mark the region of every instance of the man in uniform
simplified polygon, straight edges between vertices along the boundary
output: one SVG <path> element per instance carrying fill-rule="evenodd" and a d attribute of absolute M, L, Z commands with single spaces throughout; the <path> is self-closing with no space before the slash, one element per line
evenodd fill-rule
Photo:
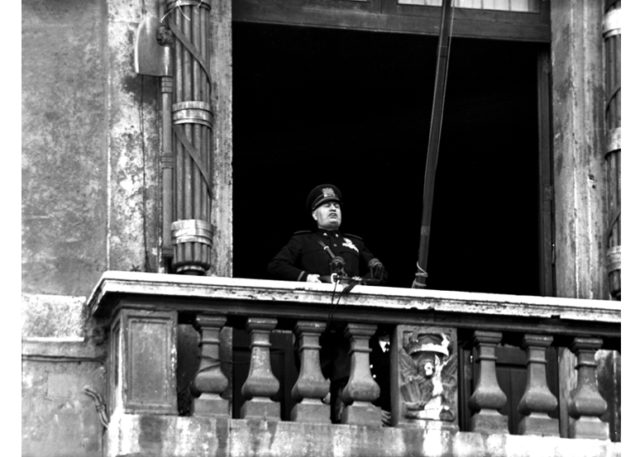
<path fill-rule="evenodd" d="M 267 270 L 270 275 L 279 279 L 295 281 L 320 282 L 330 282 L 344 278 L 361 277 L 368 284 L 382 284 L 386 277 L 385 269 L 381 261 L 374 256 L 365 245 L 361 238 L 350 234 L 344 234 L 339 231 L 342 220 L 342 196 L 340 190 L 332 184 L 323 184 L 313 188 L 308 195 L 306 202 L 307 209 L 317 226 L 316 231 L 301 231 L 294 234 L 289 241 L 276 255 L 268 265 Z M 331 380 L 331 420 L 339 423 L 343 405 L 340 394 L 348 380 L 350 363 L 348 355 L 351 346 L 343 334 L 344 324 L 330 323 L 327 330 L 321 337 L 321 351 L 320 356 L 323 374 Z"/>
<path fill-rule="evenodd" d="M 279 279 L 297 281 L 320 282 L 331 282 L 331 274 L 345 275 L 350 278 L 363 276 L 366 272 L 365 282 L 380 283 L 385 279 L 385 270 L 383 265 L 367 248 L 359 236 L 342 234 L 339 230 L 342 221 L 341 192 L 335 185 L 323 184 L 313 188 L 307 198 L 307 208 L 317 225 L 317 230 L 296 232 L 289 241 L 271 261 L 267 269 L 271 275 Z"/>

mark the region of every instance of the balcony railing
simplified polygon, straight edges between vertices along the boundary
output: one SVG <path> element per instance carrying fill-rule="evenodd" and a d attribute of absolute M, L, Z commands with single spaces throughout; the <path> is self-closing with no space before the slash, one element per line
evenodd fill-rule
<path fill-rule="evenodd" d="M 619 443 L 612 443 L 609 424 L 602 420 L 609 406 L 598 390 L 596 352 L 602 349 L 620 351 L 620 302 L 359 286 L 345 294 L 342 285 L 300 283 L 247 279 L 116 272 L 104 273 L 87 304 L 90 327 L 100 343 L 107 344 L 107 404 L 110 416 L 105 455 L 134 455 L 149 452 L 159 455 L 439 455 L 537 455 L 546 448 L 548 455 L 619 455 Z M 181 406 L 179 391 L 185 373 L 178 329 L 192 326 L 198 331 L 197 368 L 191 376 L 187 407 Z M 272 334 L 295 334 L 295 359 L 284 370 L 298 375 L 291 387 L 272 372 Z M 506 347 L 522 351 L 526 383 L 505 393 L 499 381 L 499 366 Z M 348 380 L 337 391 L 322 372 L 328 362 L 323 352 L 329 342 L 347 345 Z M 234 360 L 232 330 L 249 334 L 248 374 L 245 379 L 231 379 L 236 372 L 228 367 Z M 380 386 L 371 372 L 382 360 L 387 380 Z M 285 410 L 281 404 L 283 388 L 296 404 Z M 517 405 L 517 417 L 505 414 L 507 404 Z M 340 398 L 332 418 L 329 397 Z"/>

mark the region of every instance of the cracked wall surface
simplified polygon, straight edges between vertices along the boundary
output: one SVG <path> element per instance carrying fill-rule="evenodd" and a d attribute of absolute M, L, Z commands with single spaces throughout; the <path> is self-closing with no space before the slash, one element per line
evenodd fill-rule
<path fill-rule="evenodd" d="M 23 2 L 22 47 L 22 139 L 22 293 L 73 296 L 87 296 L 103 271 L 110 269 L 145 271 L 157 271 L 157 158 L 159 146 L 157 107 L 158 80 L 134 73 L 133 52 L 135 30 L 142 14 L 139 3 L 69 0 L 54 2 L 28 0 Z"/>

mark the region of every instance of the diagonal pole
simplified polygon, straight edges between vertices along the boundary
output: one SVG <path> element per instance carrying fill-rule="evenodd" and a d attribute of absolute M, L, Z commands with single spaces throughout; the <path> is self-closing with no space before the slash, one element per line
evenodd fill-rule
<path fill-rule="evenodd" d="M 417 269 L 412 286 L 414 288 L 426 288 L 426 282 L 428 275 L 426 271 L 431 228 L 432 209 L 435 179 L 438 157 L 446 88 L 447 76 L 453 20 L 453 0 L 443 0 L 437 58 L 433 100 L 428 141 L 423 191 L 423 209 L 420 233 L 419 258 L 416 265 Z"/>

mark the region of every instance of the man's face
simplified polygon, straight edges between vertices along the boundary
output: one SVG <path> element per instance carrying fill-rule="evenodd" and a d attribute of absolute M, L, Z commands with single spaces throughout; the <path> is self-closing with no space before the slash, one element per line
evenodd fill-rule
<path fill-rule="evenodd" d="M 312 216 L 320 229 L 331 230 L 337 230 L 340 226 L 342 217 L 340 204 L 334 201 L 330 201 L 321 205 L 312 212 Z"/>

